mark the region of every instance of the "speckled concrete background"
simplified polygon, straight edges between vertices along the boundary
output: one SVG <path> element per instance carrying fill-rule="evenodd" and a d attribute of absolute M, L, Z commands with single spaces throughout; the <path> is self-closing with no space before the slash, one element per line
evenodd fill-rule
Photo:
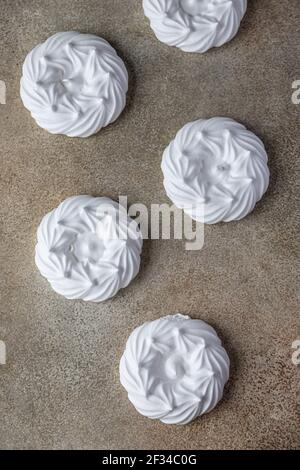
<path fill-rule="evenodd" d="M 299 55 L 299 0 L 252 0 L 238 36 L 226 46 L 203 55 L 191 55 L 163 45 L 156 40 L 143 13 L 140 0 L 0 0 L 0 78 L 7 83 L 7 105 L 0 105 L 1 210 L 1 296 L 0 339 L 5 340 L 8 351 L 7 366 L 0 366 L 0 448 L 205 449 L 300 448 L 299 411 L 300 368 L 291 363 L 291 344 L 300 334 L 298 286 L 299 222 L 299 188 L 296 171 L 299 159 L 299 108 L 291 102 L 292 82 L 300 78 Z M 194 118 L 226 115 L 241 121 L 262 138 L 269 154 L 272 178 L 269 191 L 253 213 L 241 222 L 206 227 L 204 248 L 199 252 L 186 252 L 182 241 L 149 241 L 145 243 L 141 273 L 130 286 L 111 301 L 98 305 L 66 300 L 54 293 L 34 266 L 36 229 L 43 215 L 68 196 L 84 193 L 114 197 L 127 194 L 130 202 L 157 203 L 167 202 L 160 169 L 162 151 L 181 126 Z M 231 376 L 224 399 L 214 411 L 188 426 L 170 427 L 139 416 L 129 402 L 119 382 L 118 363 L 129 334 L 137 324 L 177 311 L 208 321 L 215 327 L 223 339 L 232 361 Z M 22 63 L 28 51 L 55 32 L 70 29 L 96 33 L 112 43 L 126 62 L 130 75 L 130 91 L 126 110 L 115 124 L 88 140 L 80 140 L 51 135 L 37 127 L 19 100 L 19 84 Z"/>

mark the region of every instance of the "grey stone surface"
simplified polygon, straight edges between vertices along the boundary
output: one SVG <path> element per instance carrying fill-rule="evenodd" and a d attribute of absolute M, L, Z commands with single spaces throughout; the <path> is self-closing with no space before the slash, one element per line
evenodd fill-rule
<path fill-rule="evenodd" d="M 300 448 L 299 394 L 300 368 L 291 363 L 291 344 L 299 335 L 299 173 L 299 107 L 291 103 L 292 81 L 300 79 L 299 56 L 299 0 L 252 0 L 238 36 L 226 46 L 203 55 L 187 54 L 158 42 L 150 28 L 139 0 L 0 0 L 0 79 L 7 83 L 7 105 L 0 105 L 1 210 L 1 295 L 0 338 L 6 342 L 8 353 L 6 366 L 0 366 L 0 447 L 4 448 L 199 449 Z M 146 241 L 144 247 L 142 269 L 137 279 L 111 301 L 101 304 L 68 301 L 57 295 L 40 275 L 34 264 L 36 230 L 42 216 L 66 197 L 77 194 L 107 195 L 114 198 L 127 194 L 130 202 L 161 203 L 168 201 L 163 188 L 160 167 L 162 151 L 182 125 L 196 118 L 226 115 L 241 121 L 264 140 L 270 159 L 271 183 L 269 191 L 253 213 L 238 223 L 221 224 L 205 228 L 205 247 L 199 252 L 185 252 L 183 241 Z M 231 378 L 223 400 L 214 411 L 188 426 L 170 427 L 139 416 L 129 402 L 119 382 L 118 363 L 129 334 L 137 324 L 177 311 L 205 320 L 213 325 L 223 339 L 232 361 Z M 51 135 L 37 127 L 20 101 L 19 84 L 22 63 L 28 51 L 52 34 L 63 30 L 78 30 L 97 34 L 109 40 L 126 62 L 130 75 L 130 90 L 126 110 L 115 123 L 92 138 L 80 140 Z"/>

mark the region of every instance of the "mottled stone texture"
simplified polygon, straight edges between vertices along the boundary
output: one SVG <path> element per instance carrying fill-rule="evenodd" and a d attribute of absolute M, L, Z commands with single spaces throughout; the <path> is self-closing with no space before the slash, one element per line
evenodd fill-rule
<path fill-rule="evenodd" d="M 291 343 L 300 335 L 298 286 L 299 222 L 299 187 L 296 171 L 299 159 L 299 107 L 291 103 L 292 81 L 300 79 L 299 56 L 299 0 L 252 0 L 238 36 L 226 46 L 203 55 L 187 54 L 158 42 L 144 17 L 140 0 L 0 0 L 0 78 L 7 83 L 7 105 L 0 105 L 1 210 L 1 296 L 0 339 L 5 340 L 8 352 L 7 366 L 0 366 L 0 448 L 204 449 L 299 448 L 299 396 L 300 368 L 291 363 Z M 250 216 L 239 222 L 206 227 L 204 248 L 198 252 L 186 252 L 182 241 L 149 241 L 145 243 L 140 277 L 111 301 L 97 305 L 64 299 L 56 294 L 39 274 L 33 262 L 36 230 L 42 216 L 66 197 L 77 194 L 107 195 L 114 198 L 126 194 L 130 202 L 161 203 L 168 201 L 163 188 L 160 163 L 163 150 L 181 126 L 195 118 L 225 115 L 241 121 L 264 140 L 270 158 L 271 184 L 268 193 Z M 119 382 L 118 363 L 129 334 L 137 324 L 178 311 L 211 323 L 222 337 L 232 360 L 231 377 L 224 399 L 214 411 L 188 426 L 170 427 L 139 416 L 129 402 Z M 55 32 L 70 29 L 99 34 L 109 40 L 126 62 L 130 75 L 130 89 L 127 108 L 116 123 L 87 141 L 51 135 L 37 127 L 20 101 L 19 84 L 22 63 L 28 51 Z"/>

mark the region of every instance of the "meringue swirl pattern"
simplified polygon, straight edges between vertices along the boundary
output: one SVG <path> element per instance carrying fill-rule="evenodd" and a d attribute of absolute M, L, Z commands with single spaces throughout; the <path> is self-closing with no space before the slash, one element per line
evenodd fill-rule
<path fill-rule="evenodd" d="M 203 223 L 212 224 L 222 221 L 227 222 L 241 219 L 250 213 L 266 191 L 269 184 L 269 177 L 268 158 L 263 143 L 255 134 L 248 130 L 241 124 L 231 119 L 218 117 L 205 120 L 200 120 L 187 124 L 180 130 L 164 152 L 162 160 L 162 169 L 164 176 L 164 186 L 168 196 L 176 206 L 182 209 L 192 218 Z"/>
<path fill-rule="evenodd" d="M 143 4 L 145 15 L 149 18 L 151 26 L 158 40 L 171 46 L 175 46 L 187 52 L 193 52 L 204 53 L 210 48 L 222 46 L 225 43 L 230 41 L 237 33 L 242 19 L 247 9 L 247 0 L 143 0 Z"/>
<path fill-rule="evenodd" d="M 103 301 L 112 297 L 122 288 L 126 287 L 139 272 L 142 243 L 141 233 L 135 221 L 128 217 L 126 210 L 117 203 L 108 198 L 99 198 L 88 196 L 75 196 L 64 201 L 55 209 L 44 217 L 38 229 L 35 261 L 38 268 L 43 276 L 48 280 L 55 291 L 69 299 L 79 299 L 96 302 Z"/>
<path fill-rule="evenodd" d="M 111 45 L 103 39 L 94 35 L 75 32 L 65 32 L 56 34 L 43 43 L 35 47 L 27 56 L 24 63 L 20 91 L 23 103 L 39 126 L 54 134 L 62 134 L 72 137 L 87 137 L 98 132 L 102 128 L 115 121 L 121 113 L 125 106 L 128 87 L 128 75 L 124 64 Z"/>
<path fill-rule="evenodd" d="M 167 424 L 186 424 L 199 416 L 212 410 L 222 397 L 224 386 L 229 377 L 229 358 L 214 329 L 201 320 L 194 320 L 187 316 L 175 314 L 144 324 L 133 331 L 128 339 L 125 350 L 120 363 L 120 381 L 128 393 L 128 397 L 139 413 L 153 419 L 158 419 Z"/>

